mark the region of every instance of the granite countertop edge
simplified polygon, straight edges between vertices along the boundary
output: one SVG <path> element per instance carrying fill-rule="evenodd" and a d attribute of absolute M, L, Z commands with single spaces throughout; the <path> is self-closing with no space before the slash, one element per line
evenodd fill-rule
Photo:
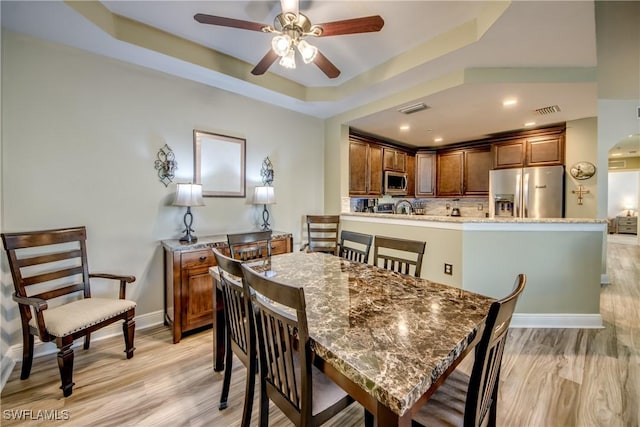
<path fill-rule="evenodd" d="M 607 219 L 577 218 L 496 218 L 474 217 L 459 217 L 443 216 L 403 214 L 376 213 L 354 212 L 342 212 L 342 216 L 366 217 L 371 218 L 381 218 L 401 220 L 407 220 L 427 222 L 466 223 L 510 224 L 522 223 L 531 224 L 607 224 Z"/>

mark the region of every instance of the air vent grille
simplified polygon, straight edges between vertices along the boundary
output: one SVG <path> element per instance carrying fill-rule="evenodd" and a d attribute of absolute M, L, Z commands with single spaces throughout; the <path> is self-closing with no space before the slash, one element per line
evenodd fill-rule
<path fill-rule="evenodd" d="M 558 105 L 552 105 L 554 106 L 549 106 L 541 108 L 534 110 L 538 115 L 546 115 L 562 111 Z"/>
<path fill-rule="evenodd" d="M 420 102 L 415 104 L 408 105 L 398 108 L 398 112 L 405 114 L 410 114 L 430 108 L 429 106 L 428 106 L 424 103 Z"/>

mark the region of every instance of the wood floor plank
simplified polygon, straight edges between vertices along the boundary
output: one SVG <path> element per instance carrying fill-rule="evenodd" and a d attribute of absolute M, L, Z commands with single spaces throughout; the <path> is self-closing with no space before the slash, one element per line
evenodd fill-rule
<path fill-rule="evenodd" d="M 61 425 L 69 426 L 239 426 L 242 414 L 245 368 L 237 359 L 234 365 L 227 409 L 219 412 L 218 405 L 223 375 L 212 370 L 212 334 L 210 330 L 184 337 L 179 344 L 173 344 L 170 331 L 162 326 L 136 332 L 136 354 L 128 361 L 123 354 L 124 345 L 122 337 L 93 342 L 90 351 L 76 350 L 74 374 L 75 387 L 72 396 L 63 399 L 59 384 L 59 377 L 55 354 L 35 359 L 30 379 L 20 380 L 20 362 L 15 368 L 2 392 L 3 426 Z M 498 427 L 543 427 L 640 426 L 640 246 L 610 243 L 608 247 L 608 266 L 611 284 L 601 289 L 601 312 L 606 328 L 598 330 L 560 329 L 510 329 L 502 365 L 498 407 Z M 68 411 L 70 420 L 55 421 L 7 419 L 5 411 L 56 411 Z M 362 406 L 355 404 L 324 425 L 331 427 L 364 426 Z M 270 426 L 287 427 L 292 425 L 272 403 L 270 407 Z M 257 392 L 250 425 L 258 425 Z M 472 360 L 466 360 L 461 365 L 468 373 Z"/>

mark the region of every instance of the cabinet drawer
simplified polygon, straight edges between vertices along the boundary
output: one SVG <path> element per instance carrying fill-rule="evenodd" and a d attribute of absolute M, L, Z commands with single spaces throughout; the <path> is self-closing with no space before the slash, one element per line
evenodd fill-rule
<path fill-rule="evenodd" d="M 215 258 L 213 252 L 210 250 L 205 249 L 205 250 L 192 251 L 183 253 L 181 259 L 182 268 L 191 268 L 199 266 L 211 266 L 215 265 Z"/>
<path fill-rule="evenodd" d="M 634 217 L 618 217 L 617 221 L 619 226 L 636 226 L 638 220 Z"/>
<path fill-rule="evenodd" d="M 276 240 L 272 240 L 272 255 L 275 255 L 287 253 L 288 251 L 287 245 L 288 239 L 280 239 Z"/>

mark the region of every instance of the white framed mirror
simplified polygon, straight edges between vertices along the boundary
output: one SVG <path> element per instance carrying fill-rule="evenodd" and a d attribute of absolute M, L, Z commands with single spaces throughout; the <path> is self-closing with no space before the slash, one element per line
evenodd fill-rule
<path fill-rule="evenodd" d="M 197 130 L 193 130 L 194 148 L 194 183 L 202 185 L 203 197 L 246 197 L 245 174 L 246 150 L 246 139 L 239 138 Z"/>

